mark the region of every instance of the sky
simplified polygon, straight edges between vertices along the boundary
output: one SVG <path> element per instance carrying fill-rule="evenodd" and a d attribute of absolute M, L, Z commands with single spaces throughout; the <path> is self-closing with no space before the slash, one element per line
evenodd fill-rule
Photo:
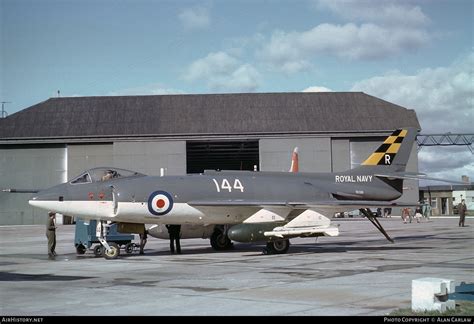
<path fill-rule="evenodd" d="M 458 133 L 474 133 L 474 1 L 468 0 L 372 0 L 250 0 L 230 1 L 72 0 L 0 0 L 0 101 L 6 101 L 5 110 L 11 114 L 54 96 L 87 96 L 198 93 L 337 91 L 361 91 L 416 111 L 423 134 Z M 419 153 L 419 170 L 433 176 L 455 180 L 466 174 L 474 180 L 474 156 L 467 147 L 424 147 Z"/>

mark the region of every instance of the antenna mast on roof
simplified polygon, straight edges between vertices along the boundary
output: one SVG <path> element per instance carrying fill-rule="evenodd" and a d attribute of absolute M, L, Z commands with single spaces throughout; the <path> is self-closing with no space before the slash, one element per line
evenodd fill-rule
<path fill-rule="evenodd" d="M 2 101 L 1 104 L 2 104 L 2 108 L 0 118 L 6 118 L 8 115 L 9 114 L 5 111 L 4 106 L 6 103 L 10 103 L 12 102 Z"/>

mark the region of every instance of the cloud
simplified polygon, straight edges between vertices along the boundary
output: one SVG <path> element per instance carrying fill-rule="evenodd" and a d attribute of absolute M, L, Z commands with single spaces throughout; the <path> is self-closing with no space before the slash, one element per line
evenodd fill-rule
<path fill-rule="evenodd" d="M 207 86 L 213 90 L 222 91 L 255 91 L 259 86 L 261 77 L 259 72 L 250 64 L 242 64 L 235 58 L 223 51 L 210 53 L 205 57 L 194 61 L 187 69 L 183 79 L 190 81 L 202 81 L 206 82 Z"/>
<path fill-rule="evenodd" d="M 426 29 L 430 19 L 417 7 L 396 3 L 392 1 L 336 1 L 322 0 L 318 2 L 318 7 L 328 9 L 350 22 L 339 24 L 323 23 L 304 31 L 287 31 L 277 30 L 273 32 L 269 40 L 257 50 L 257 55 L 261 60 L 269 63 L 272 68 L 288 73 L 298 72 L 310 66 L 310 60 L 319 55 L 335 56 L 345 60 L 368 60 L 383 59 L 396 56 L 406 52 L 414 51 L 428 44 L 431 38 Z"/>
<path fill-rule="evenodd" d="M 259 50 L 258 54 L 263 60 L 267 60 L 276 67 L 283 66 L 296 62 L 305 62 L 319 54 L 334 55 L 342 59 L 361 60 L 383 59 L 403 52 L 417 49 L 429 42 L 429 35 L 423 30 L 406 28 L 402 26 L 395 28 L 388 28 L 369 23 L 360 25 L 349 23 L 342 25 L 336 25 L 324 23 L 306 31 L 300 32 L 289 32 L 277 31 L 272 34 L 270 41 Z"/>
<path fill-rule="evenodd" d="M 291 74 L 307 70 L 312 67 L 311 66 L 311 65 L 308 61 L 304 60 L 294 60 L 296 61 L 291 61 L 283 62 L 283 63 L 279 68 L 281 71 L 287 74 Z"/>
<path fill-rule="evenodd" d="M 424 133 L 438 133 L 449 132 L 472 133 L 472 129 L 474 98 L 474 51 L 446 67 L 428 68 L 411 75 L 404 74 L 397 71 L 359 81 L 352 87 L 351 91 L 362 91 L 375 96 L 411 109 L 415 109 Z"/>
<path fill-rule="evenodd" d="M 422 134 L 440 134 L 448 132 L 457 133 L 472 133 L 472 129 L 474 98 L 474 53 L 470 53 L 446 67 L 429 68 L 421 70 L 411 76 L 396 71 L 357 82 L 351 90 L 364 92 L 411 109 L 415 109 L 422 128 Z M 474 181 L 474 156 L 466 146 L 454 147 L 436 147 L 423 147 L 419 153 L 419 169 L 433 177 L 460 181 L 462 175 L 467 175 Z M 444 184 L 423 181 L 422 185 Z"/>
<path fill-rule="evenodd" d="M 322 86 L 311 86 L 301 91 L 304 92 L 332 92 L 334 91 L 330 89 Z"/>
<path fill-rule="evenodd" d="M 411 26 L 415 27 L 427 25 L 431 20 L 422 12 L 421 7 L 400 3 L 400 1 L 388 0 L 369 1 L 351 0 L 319 0 L 316 7 L 323 9 L 328 9 L 334 13 L 344 18 L 357 21 L 366 21 L 388 26 L 398 25 Z"/>
<path fill-rule="evenodd" d="M 153 84 L 145 85 L 136 87 L 123 89 L 110 92 L 106 95 L 113 96 L 138 95 L 154 95 L 177 94 L 183 94 L 187 92 L 177 89 L 169 88 L 159 83 L 155 83 Z"/>
<path fill-rule="evenodd" d="M 189 66 L 187 74 L 185 76 L 185 80 L 195 80 L 205 78 L 210 75 L 219 75 L 228 73 L 235 68 L 238 64 L 238 60 L 224 52 L 220 51 L 221 52 L 213 52 L 209 53 L 206 57 L 199 59 L 195 61 Z"/>
<path fill-rule="evenodd" d="M 189 29 L 201 29 L 206 28 L 210 26 L 210 20 L 209 11 L 207 7 L 197 6 L 199 7 L 187 8 L 183 9 L 179 14 L 178 17 L 182 24 L 184 28 Z"/>
<path fill-rule="evenodd" d="M 467 147 L 463 146 L 457 147 L 438 147 L 423 147 L 418 154 L 420 172 L 427 173 L 429 176 L 448 180 L 461 181 L 461 177 L 466 174 L 472 183 L 474 180 L 474 157 Z M 423 181 L 420 185 L 448 184 L 446 183 L 428 181 Z"/>

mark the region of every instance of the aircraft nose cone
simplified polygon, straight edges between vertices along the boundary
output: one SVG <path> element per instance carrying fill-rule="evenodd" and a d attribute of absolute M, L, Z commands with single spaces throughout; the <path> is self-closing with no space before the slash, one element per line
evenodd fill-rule
<path fill-rule="evenodd" d="M 41 193 L 34 196 L 29 200 L 29 204 L 32 206 L 44 209 L 55 209 L 51 207 L 53 207 L 56 205 L 59 200 L 57 195 L 54 195 L 50 193 L 41 194 Z"/>
<path fill-rule="evenodd" d="M 43 209 L 50 210 L 58 212 L 62 212 L 64 208 L 64 203 L 63 205 L 64 197 L 64 191 L 62 187 L 56 186 L 56 187 L 40 191 L 31 197 L 28 203 L 32 206 L 37 207 Z"/>

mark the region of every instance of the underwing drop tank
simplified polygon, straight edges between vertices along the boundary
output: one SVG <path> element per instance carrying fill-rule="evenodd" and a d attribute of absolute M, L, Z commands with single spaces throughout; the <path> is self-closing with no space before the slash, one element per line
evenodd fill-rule
<path fill-rule="evenodd" d="M 283 226 L 286 222 L 274 222 L 272 223 L 245 223 L 232 226 L 229 230 L 227 234 L 230 240 L 243 243 L 270 241 L 272 239 L 263 234 L 268 231 L 272 231 L 275 227 Z"/>

